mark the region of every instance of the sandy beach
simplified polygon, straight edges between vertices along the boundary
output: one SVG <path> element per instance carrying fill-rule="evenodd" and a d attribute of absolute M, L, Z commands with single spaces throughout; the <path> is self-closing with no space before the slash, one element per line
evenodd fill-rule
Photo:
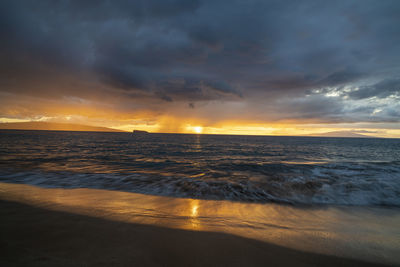
<path fill-rule="evenodd" d="M 1 221 L 1 254 L 0 266 L 295 266 L 380 266 L 380 265 L 342 258 L 311 253 L 301 252 L 255 240 L 222 233 L 203 232 L 173 229 L 153 226 L 120 222 L 63 212 L 52 211 L 14 202 L 0 201 Z"/>
<path fill-rule="evenodd" d="M 28 185 L 0 183 L 0 223 L 2 255 L 0 261 L 0 266 L 268 266 L 383 266 L 379 263 L 396 265 L 395 251 L 391 254 L 386 252 L 396 248 L 396 237 L 389 238 L 381 234 L 372 236 L 371 218 L 359 210 L 355 217 L 363 216 L 371 222 L 367 226 L 354 221 L 364 239 L 344 234 L 328 228 L 328 221 L 337 224 L 334 220 L 350 220 L 337 211 L 315 210 L 304 210 L 276 205 L 262 205 L 227 202 L 169 198 L 102 190 L 78 189 L 71 190 L 59 189 L 46 189 Z M 396 229 L 394 216 L 381 214 L 382 227 Z M 260 214 L 269 214 L 264 218 L 260 218 Z M 302 224 L 313 230 L 302 228 Z M 368 246 L 375 250 L 367 250 Z M 380 254 L 380 258 L 373 254 Z"/>

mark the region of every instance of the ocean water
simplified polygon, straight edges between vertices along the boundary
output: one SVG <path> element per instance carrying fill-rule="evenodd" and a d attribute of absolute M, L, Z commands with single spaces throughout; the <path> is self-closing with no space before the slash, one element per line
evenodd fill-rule
<path fill-rule="evenodd" d="M 122 191 L 175 197 L 264 203 L 273 202 L 300 205 L 340 205 L 363 206 L 387 206 L 400 207 L 400 139 L 344 138 L 245 136 L 162 134 L 135 135 L 127 133 L 67 132 L 34 131 L 0 131 L 0 182 L 32 184 L 43 187 L 70 188 L 91 188 Z"/>

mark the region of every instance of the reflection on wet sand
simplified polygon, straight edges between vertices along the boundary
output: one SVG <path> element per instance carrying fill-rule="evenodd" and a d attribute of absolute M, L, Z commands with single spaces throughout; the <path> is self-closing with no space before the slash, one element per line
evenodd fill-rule
<path fill-rule="evenodd" d="M 400 223 L 400 209 L 368 208 L 355 207 L 303 208 L 272 204 L 257 204 L 172 198 L 103 190 L 85 189 L 46 189 L 28 185 L 0 183 L 0 199 L 19 202 L 54 210 L 58 210 L 128 222 L 144 224 L 159 225 L 167 227 L 191 230 L 224 232 L 266 241 L 280 245 L 302 250 L 389 263 L 400 263 L 400 231 L 398 227 Z"/>

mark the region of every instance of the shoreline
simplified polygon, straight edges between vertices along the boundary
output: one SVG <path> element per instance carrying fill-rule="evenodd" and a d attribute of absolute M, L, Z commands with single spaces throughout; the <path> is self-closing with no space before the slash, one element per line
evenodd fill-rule
<path fill-rule="evenodd" d="M 299 251 L 229 234 L 175 229 L 146 225 L 121 222 L 58 211 L 53 211 L 24 204 L 1 200 L 0 207 L 1 250 L 3 255 L 0 259 L 1 266 L 132 266 L 267 266 L 385 266 L 379 264 L 369 263 L 356 260 Z"/>
<path fill-rule="evenodd" d="M 90 189 L 52 189 L 23 184 L 0 183 L 0 196 L 2 217 L 3 227 L 6 234 L 15 227 L 22 229 L 34 227 L 39 227 L 42 232 L 48 227 L 56 234 L 60 231 L 68 231 L 71 236 L 79 236 L 83 230 L 76 229 L 76 225 L 85 224 L 88 229 L 106 221 L 123 225 L 134 232 L 141 228 L 151 229 L 146 236 L 142 236 L 143 242 L 148 239 L 157 240 L 157 235 L 164 235 L 165 231 L 179 233 L 181 239 L 186 239 L 193 235 L 207 243 L 214 243 L 214 237 L 201 237 L 213 234 L 237 238 L 238 246 L 244 246 L 243 240 L 251 240 L 263 246 L 278 248 L 288 252 L 278 252 L 284 254 L 294 250 L 305 263 L 310 264 L 308 257 L 323 257 L 324 264 L 329 257 L 358 262 L 371 262 L 398 265 L 400 261 L 399 253 L 400 241 L 397 237 L 400 220 L 399 209 L 341 207 L 330 207 L 306 209 L 276 204 L 256 204 L 190 199 L 182 199 L 106 190 Z M 163 245 L 179 252 L 179 248 L 188 244 L 174 243 L 174 237 L 170 237 L 172 244 L 162 240 Z M 80 219 L 71 223 L 64 223 L 56 218 L 65 216 L 78 216 Z M 15 238 L 10 236 L 1 240 L 2 243 L 18 242 L 26 237 L 19 236 Z M 102 231 L 113 233 L 113 229 L 107 226 L 105 229 L 97 231 L 96 235 L 102 235 Z M 71 247 L 80 246 L 79 242 L 90 242 L 71 240 Z M 201 253 L 212 253 L 206 246 Z M 235 250 L 227 254 L 235 255 L 240 252 Z M 268 259 L 260 255 L 261 259 L 265 264 Z M 120 247 L 115 250 L 127 250 L 127 247 Z M 45 228 L 40 226 L 50 220 Z M 56 244 L 63 241 L 51 240 Z M 206 265 L 213 265 L 211 259 Z M 229 241 L 222 246 L 230 246 Z M 132 250 L 140 249 L 140 244 Z M 126 240 L 127 244 L 135 240 Z M 151 253 L 152 247 L 145 253 Z M 245 252 L 251 256 L 253 252 Z M 242 260 L 248 258 L 245 254 Z M 230 262 L 228 258 L 222 261 Z M 41 242 L 39 237 L 35 238 Z"/>

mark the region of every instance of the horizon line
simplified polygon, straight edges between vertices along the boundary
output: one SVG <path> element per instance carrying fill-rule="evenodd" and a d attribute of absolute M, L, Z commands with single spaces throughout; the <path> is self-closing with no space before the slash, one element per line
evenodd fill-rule
<path fill-rule="evenodd" d="M 364 139 L 400 139 L 399 137 L 388 137 L 366 136 L 368 135 L 362 136 L 319 136 L 314 134 L 310 135 L 276 135 L 254 134 L 229 134 L 207 133 L 189 133 L 167 132 L 154 132 L 144 131 L 148 134 L 163 134 L 186 135 L 195 135 L 199 136 L 202 135 L 225 136 L 243 136 L 266 137 L 298 137 L 321 138 L 341 138 Z M 76 132 L 99 133 L 116 133 L 114 134 L 122 133 L 126 133 L 133 134 L 133 131 L 127 131 L 110 128 L 109 129 L 115 131 L 106 131 L 84 130 L 65 130 L 43 129 L 1 129 L 0 127 L 0 131 L 37 131 L 60 132 Z M 92 127 L 97 127 L 96 125 Z M 320 133 L 323 134 L 325 133 Z"/>

